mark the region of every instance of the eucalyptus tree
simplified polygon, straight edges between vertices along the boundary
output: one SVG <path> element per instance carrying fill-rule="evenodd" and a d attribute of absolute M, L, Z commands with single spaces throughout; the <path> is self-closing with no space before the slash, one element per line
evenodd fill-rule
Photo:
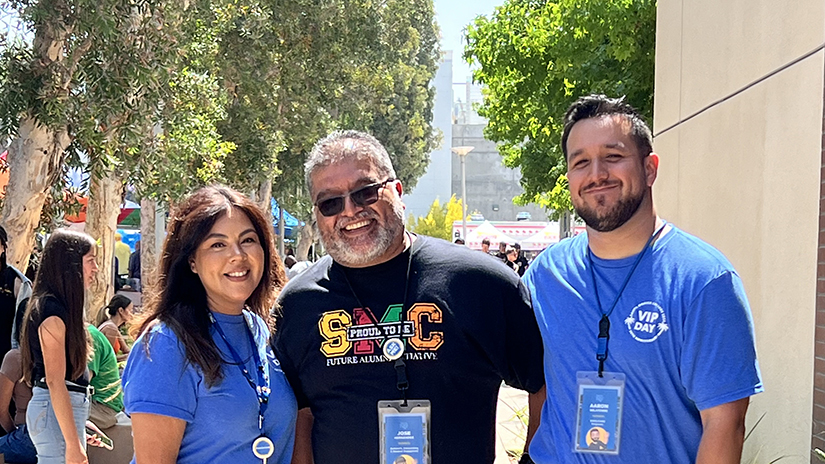
<path fill-rule="evenodd" d="M 61 195 L 60 182 L 67 157 L 79 159 L 78 152 L 84 152 L 94 179 L 99 179 L 120 168 L 119 154 L 135 152 L 142 122 L 151 108 L 143 96 L 155 86 L 155 59 L 163 41 L 163 5 L 157 1 L 110 0 L 103 3 L 86 0 L 7 0 L 1 3 L 7 13 L 16 15 L 25 26 L 24 34 L 4 47 L 0 91 L 0 136 L 12 139 L 7 157 L 10 177 L 3 206 L 2 221 L 10 236 L 8 256 L 11 263 L 25 270 L 43 207 L 52 192 Z M 110 243 L 104 243 L 100 259 L 101 269 L 110 270 L 105 264 L 111 255 Z"/>
<path fill-rule="evenodd" d="M 4 46 L 0 93 L 0 135 L 13 139 L 8 155 L 10 177 L 1 220 L 10 233 L 9 262 L 25 269 L 43 207 L 52 192 L 58 198 L 63 195 L 61 179 L 67 161 L 82 165 L 89 172 L 90 198 L 86 228 L 99 242 L 98 260 L 101 271 L 94 287 L 92 309 L 99 307 L 111 291 L 114 229 L 126 179 L 134 182 L 142 192 L 157 195 L 159 188 L 178 193 L 188 177 L 209 178 L 211 173 L 220 171 L 220 159 L 231 147 L 218 140 L 209 110 L 215 94 L 190 90 L 215 83 L 182 66 L 181 52 L 194 43 L 204 43 L 183 26 L 192 21 L 188 2 L 157 0 L 107 0 L 102 2 L 83 0 L 9 0 L 2 3 L 6 11 L 16 14 L 29 31 L 25 38 Z M 180 153 L 198 151 L 200 162 L 185 162 Z M 154 136 L 156 127 L 163 128 L 166 139 Z M 148 156 L 160 152 L 165 156 Z"/>

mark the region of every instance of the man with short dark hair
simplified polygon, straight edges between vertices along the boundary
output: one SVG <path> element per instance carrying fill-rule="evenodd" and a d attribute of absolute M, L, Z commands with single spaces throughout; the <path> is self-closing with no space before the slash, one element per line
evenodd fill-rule
<path fill-rule="evenodd" d="M 500 259 L 504 262 L 508 261 L 507 260 L 507 257 L 506 253 L 507 243 L 503 241 L 499 241 L 499 250 L 494 256 Z"/>
<path fill-rule="evenodd" d="M 141 241 L 137 240 L 135 243 L 135 251 L 129 256 L 128 267 L 129 284 L 135 291 L 141 291 Z"/>
<path fill-rule="evenodd" d="M 469 249 L 405 231 L 402 197 L 403 189 L 384 147 L 373 137 L 358 131 L 335 132 L 314 145 L 306 164 L 307 181 L 322 242 L 329 254 L 287 284 L 280 296 L 281 317 L 274 342 L 282 368 L 291 382 L 300 407 L 294 462 L 324 464 L 394 463 L 403 454 L 416 462 L 492 464 L 493 460 L 497 395 L 502 381 L 531 393 L 529 442 L 543 397 L 541 340 L 526 290 L 515 273 Z M 416 404 L 416 413 L 403 409 Z M 378 412 L 390 409 L 389 417 Z"/>
<path fill-rule="evenodd" d="M 594 427 L 590 430 L 589 434 L 590 438 L 590 442 L 587 449 L 594 450 L 606 450 L 607 448 L 606 444 L 601 440 L 601 435 L 599 429 Z"/>
<path fill-rule="evenodd" d="M 489 254 L 490 244 L 491 244 L 490 239 L 486 237 L 482 239 L 481 245 L 481 249 L 484 253 Z"/>
<path fill-rule="evenodd" d="M 560 242 L 537 257 L 525 276 L 544 341 L 547 396 L 541 424 L 529 450 L 537 464 L 609 462 L 614 463 L 739 464 L 749 397 L 763 390 L 755 352 L 751 314 L 740 277 L 720 251 L 657 217 L 652 200 L 652 186 L 658 174 L 659 156 L 653 153 L 651 132 L 637 112 L 622 100 L 593 95 L 578 99 L 565 114 L 562 147 L 567 163 L 569 188 L 575 211 L 587 224 L 587 233 Z M 590 449 L 588 431 L 598 426 L 605 449 Z"/>
<path fill-rule="evenodd" d="M 518 273 L 520 277 L 523 276 L 529 267 L 529 262 L 525 257 L 521 249 L 521 245 L 519 243 L 515 243 L 512 245 L 517 254 L 517 258 L 515 262 L 518 267 Z"/>

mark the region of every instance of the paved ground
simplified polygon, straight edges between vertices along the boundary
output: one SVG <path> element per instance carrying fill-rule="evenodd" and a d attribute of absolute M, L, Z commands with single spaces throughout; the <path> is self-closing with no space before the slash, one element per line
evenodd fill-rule
<path fill-rule="evenodd" d="M 527 402 L 527 393 L 504 385 L 500 390 L 497 411 L 496 456 L 495 464 L 515 464 L 517 459 L 509 459 L 507 451 L 513 451 L 520 453 L 523 449 L 526 434 Z"/>

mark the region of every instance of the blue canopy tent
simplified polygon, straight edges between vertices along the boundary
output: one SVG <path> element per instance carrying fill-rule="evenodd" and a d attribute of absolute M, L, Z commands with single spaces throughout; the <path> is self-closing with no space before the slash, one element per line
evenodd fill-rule
<path fill-rule="evenodd" d="M 288 211 L 284 210 L 284 228 L 285 232 L 284 234 L 285 238 L 292 238 L 293 231 L 299 226 L 303 226 L 305 224 L 293 216 Z M 275 234 L 279 234 L 279 225 L 278 223 L 280 215 L 280 209 L 276 199 L 271 199 L 271 210 L 273 218 L 273 225 L 275 229 Z"/>

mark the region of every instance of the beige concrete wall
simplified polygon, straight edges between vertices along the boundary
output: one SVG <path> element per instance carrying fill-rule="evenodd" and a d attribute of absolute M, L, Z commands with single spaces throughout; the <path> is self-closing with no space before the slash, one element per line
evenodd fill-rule
<path fill-rule="evenodd" d="M 661 156 L 660 174 L 653 191 L 659 214 L 720 249 L 734 264 L 744 281 L 755 319 L 758 351 L 766 392 L 754 398 L 748 418 L 751 426 L 764 412 L 765 416 L 746 446 L 746 458 L 759 452 L 759 463 L 784 455 L 792 457 L 781 462 L 810 462 L 817 259 L 823 105 L 823 55 L 822 51 L 655 139 L 655 149 Z M 822 44 L 825 39 L 825 3 L 821 0 L 796 0 L 788 3 L 769 0 L 659 0 L 658 9 L 654 132 L 656 133 Z"/>

